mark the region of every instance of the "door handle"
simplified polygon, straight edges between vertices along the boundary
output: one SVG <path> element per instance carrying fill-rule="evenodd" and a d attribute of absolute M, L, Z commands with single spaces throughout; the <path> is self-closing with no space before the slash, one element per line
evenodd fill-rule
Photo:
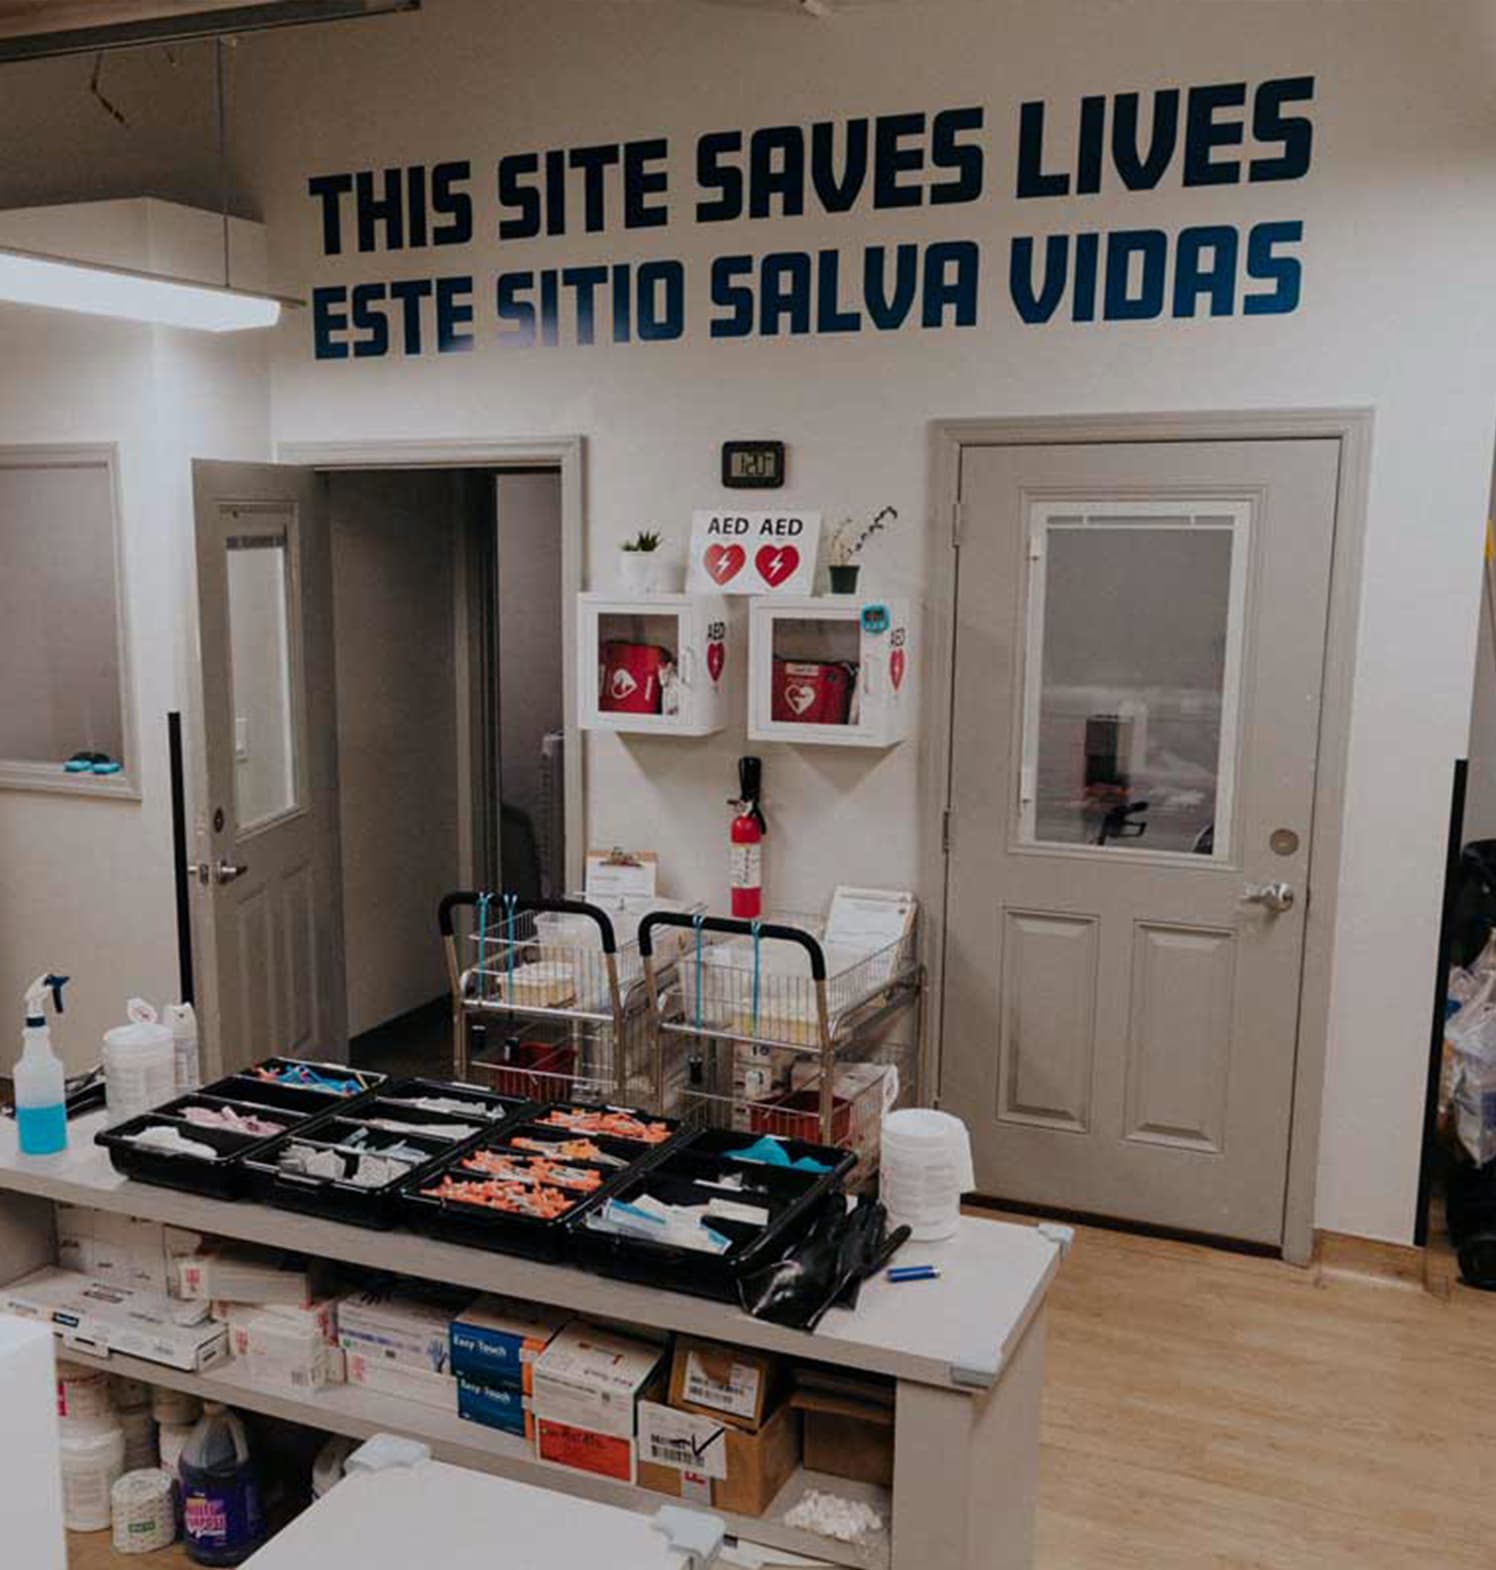
<path fill-rule="evenodd" d="M 232 883 L 247 873 L 249 869 L 247 865 L 233 863 L 224 858 L 220 858 L 214 871 L 215 881 L 220 885 L 226 885 Z"/>
<path fill-rule="evenodd" d="M 1258 905 L 1277 915 L 1293 908 L 1295 901 L 1295 891 L 1289 883 L 1279 881 L 1260 884 L 1246 884 L 1241 900 L 1245 903 Z"/>

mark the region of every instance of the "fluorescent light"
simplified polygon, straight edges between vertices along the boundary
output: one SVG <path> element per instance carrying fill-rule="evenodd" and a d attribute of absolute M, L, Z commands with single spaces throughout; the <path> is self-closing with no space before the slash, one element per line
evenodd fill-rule
<path fill-rule="evenodd" d="M 278 323 L 283 305 L 300 303 L 265 295 L 183 281 L 158 274 L 89 263 L 0 247 L 0 303 L 11 303 L 218 333 L 268 328 Z"/>

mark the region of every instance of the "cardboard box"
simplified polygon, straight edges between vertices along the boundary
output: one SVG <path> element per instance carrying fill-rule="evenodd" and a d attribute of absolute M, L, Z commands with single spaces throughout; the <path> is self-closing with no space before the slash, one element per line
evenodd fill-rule
<path fill-rule="evenodd" d="M 329 1347 L 317 1323 L 298 1322 L 268 1311 L 245 1317 L 229 1330 L 234 1357 L 241 1359 L 250 1380 L 259 1388 L 303 1395 L 324 1388 L 328 1383 Z"/>
<path fill-rule="evenodd" d="M 519 1305 L 501 1297 L 484 1296 L 462 1311 L 450 1325 L 450 1366 L 453 1373 L 486 1385 L 514 1385 L 528 1393 L 533 1390 L 533 1365 L 570 1317 L 563 1311 L 532 1305 Z"/>
<path fill-rule="evenodd" d="M 451 1373 L 451 1325 L 473 1303 L 472 1293 L 410 1282 L 395 1286 L 373 1288 L 344 1298 L 338 1305 L 338 1339 L 345 1352 L 439 1374 Z"/>
<path fill-rule="evenodd" d="M 212 1318 L 228 1326 L 232 1355 L 242 1357 L 248 1353 L 244 1330 L 250 1321 L 261 1315 L 272 1316 L 291 1324 L 313 1330 L 331 1348 L 337 1347 L 337 1299 L 328 1296 L 304 1308 L 278 1304 L 256 1305 L 215 1301 L 212 1305 Z"/>
<path fill-rule="evenodd" d="M 358 1352 L 345 1350 L 345 1382 L 383 1394 L 452 1412 L 458 1409 L 457 1381 L 453 1375 Z"/>
<path fill-rule="evenodd" d="M 227 1328 L 208 1320 L 198 1323 L 181 1323 L 180 1308 L 161 1295 L 143 1293 L 51 1266 L 0 1290 L 0 1310 L 50 1325 L 64 1346 L 101 1356 L 116 1352 L 188 1371 L 205 1371 L 229 1359 Z"/>
<path fill-rule="evenodd" d="M 658 1344 L 599 1330 L 574 1323 L 558 1333 L 534 1365 L 533 1406 L 537 1418 L 546 1418 L 555 1424 L 632 1441 L 635 1431 L 635 1403 L 648 1393 L 664 1356 L 664 1348 Z"/>
<path fill-rule="evenodd" d="M 175 1256 L 201 1246 L 201 1235 L 165 1225 L 65 1203 L 55 1206 L 59 1266 L 93 1278 L 157 1295 L 167 1295 L 172 1287 Z"/>
<path fill-rule="evenodd" d="M 264 1305 L 275 1304 L 306 1308 L 323 1295 L 318 1289 L 322 1274 L 316 1263 L 302 1257 L 243 1245 L 225 1246 L 177 1258 L 175 1265 L 177 1295 L 187 1300 L 208 1302 L 217 1301 Z"/>
<path fill-rule="evenodd" d="M 529 1401 L 517 1384 L 488 1384 L 459 1373 L 456 1377 L 459 1416 L 465 1420 L 529 1439 L 533 1437 L 534 1424 Z"/>
<path fill-rule="evenodd" d="M 803 1414 L 803 1463 L 808 1469 L 851 1480 L 892 1487 L 894 1464 L 894 1414 L 892 1406 L 826 1390 L 796 1388 L 791 1404 Z"/>
<path fill-rule="evenodd" d="M 801 1461 L 801 1415 L 786 1401 L 773 1411 L 755 1433 L 733 1426 L 723 1418 L 645 1402 L 639 1406 L 638 1457 L 636 1477 L 637 1485 L 693 1503 L 748 1516 L 763 1516 Z"/>
<path fill-rule="evenodd" d="M 637 1454 L 634 1438 L 605 1434 L 544 1418 L 537 1414 L 535 1418 L 536 1449 L 540 1459 L 551 1464 L 629 1483 L 635 1482 Z"/>
<path fill-rule="evenodd" d="M 771 1353 L 682 1337 L 676 1342 L 671 1371 L 669 1405 L 681 1411 L 703 1413 L 749 1432 L 756 1431 L 775 1405 L 783 1367 L 778 1357 Z"/>

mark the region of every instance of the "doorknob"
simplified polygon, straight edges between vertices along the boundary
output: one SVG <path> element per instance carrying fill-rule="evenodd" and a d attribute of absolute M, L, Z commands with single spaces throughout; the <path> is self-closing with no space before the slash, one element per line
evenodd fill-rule
<path fill-rule="evenodd" d="M 220 885 L 230 884 L 248 872 L 248 865 L 231 863 L 225 858 L 221 858 L 217 864 L 215 871 L 215 880 Z"/>
<path fill-rule="evenodd" d="M 1242 897 L 1244 903 L 1259 905 L 1274 913 L 1282 913 L 1291 909 L 1295 902 L 1295 891 L 1289 883 L 1279 881 L 1260 884 L 1247 884 Z"/>

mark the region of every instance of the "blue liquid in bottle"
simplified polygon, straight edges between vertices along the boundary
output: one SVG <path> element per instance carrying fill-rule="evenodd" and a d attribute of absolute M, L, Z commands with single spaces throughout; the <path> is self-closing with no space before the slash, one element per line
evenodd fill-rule
<path fill-rule="evenodd" d="M 56 1154 L 67 1148 L 67 1125 L 65 1104 L 60 1103 L 52 1106 L 40 1107 L 18 1107 L 16 1114 L 20 1150 L 22 1154 L 37 1156 Z"/>

